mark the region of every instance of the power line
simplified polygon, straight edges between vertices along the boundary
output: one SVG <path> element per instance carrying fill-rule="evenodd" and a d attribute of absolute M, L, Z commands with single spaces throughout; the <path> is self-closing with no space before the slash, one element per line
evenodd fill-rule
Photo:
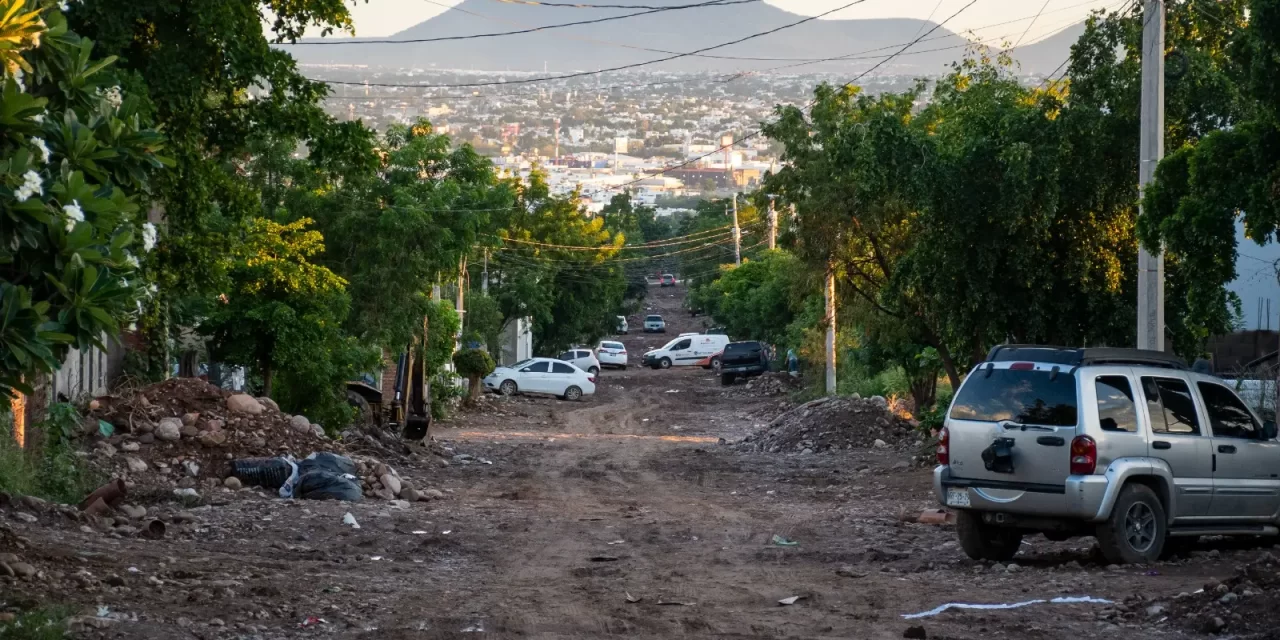
<path fill-rule="evenodd" d="M 698 4 L 656 8 L 636 13 L 604 17 L 558 24 L 535 27 L 512 31 L 454 36 L 443 36 L 427 38 L 396 40 L 388 39 L 372 39 L 368 40 L 348 39 L 284 42 L 280 46 L 331 46 L 385 44 L 416 44 L 449 41 L 467 40 L 517 35 L 576 26 L 594 24 L 676 10 L 712 6 L 724 6 L 757 2 L 761 0 L 712 0 Z"/>
<path fill-rule="evenodd" d="M 762 129 L 757 129 L 741 138 L 708 153 L 685 161 L 679 164 L 664 168 L 656 172 L 652 172 L 644 177 L 625 183 L 617 187 L 611 187 L 605 190 L 624 188 L 657 175 L 662 175 L 668 172 L 688 165 L 721 152 L 743 141 L 762 135 Z M 847 88 L 874 71 L 906 50 L 941 27 L 977 2 L 979 0 L 971 0 L 967 4 L 943 21 L 937 24 L 922 36 L 919 36 L 890 56 L 881 61 L 843 85 L 842 88 Z M 806 108 L 813 106 L 816 102 L 812 99 Z"/>
<path fill-rule="evenodd" d="M 868 0 L 854 0 L 829 11 L 768 30 L 756 33 L 734 40 L 685 53 L 681 53 L 664 58 L 629 64 L 611 68 L 560 75 L 521 79 L 434 85 L 413 85 L 340 81 L 312 80 L 320 83 L 365 86 L 424 88 L 453 88 L 487 86 L 514 84 L 525 84 L 593 75 L 641 67 L 696 55 L 704 52 L 729 46 L 768 35 L 803 24 L 867 1 Z"/>
<path fill-rule="evenodd" d="M 497 0 L 504 3 L 565 8 L 621 9 L 638 9 L 685 8 L 712 5 L 718 3 L 710 3 L 670 7 L 647 5 L 590 4 L 576 3 L 541 2 L 530 0 Z M 737 4 L 734 2 L 724 2 L 718 4 Z"/>
<path fill-rule="evenodd" d="M 1016 49 L 1029 32 L 1045 9 L 1052 0 L 1045 0 L 1045 1 L 1040 10 L 1028 25 L 1013 47 Z"/>

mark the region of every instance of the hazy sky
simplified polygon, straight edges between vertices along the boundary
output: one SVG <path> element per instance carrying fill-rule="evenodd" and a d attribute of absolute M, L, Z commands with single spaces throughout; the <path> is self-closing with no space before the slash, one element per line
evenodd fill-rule
<path fill-rule="evenodd" d="M 948 29 L 958 32 L 973 30 L 981 38 L 1002 38 L 1012 34 L 1011 40 L 1016 40 L 1040 8 L 1045 5 L 1044 0 L 978 0 L 975 4 L 947 24 Z M 367 4 L 361 0 L 353 10 L 357 35 L 367 37 L 391 35 L 446 10 L 445 6 L 457 5 L 460 0 L 370 0 Z M 943 20 L 967 4 L 970 0 L 867 0 L 863 3 L 830 16 L 842 18 L 876 18 L 899 17 L 924 19 L 933 14 L 935 23 Z M 1049 0 L 1044 13 L 1032 26 L 1025 42 L 1033 42 L 1083 18 L 1094 8 L 1109 8 L 1127 4 L 1126 0 Z M 851 0 L 766 0 L 771 4 L 800 15 L 815 15 L 847 3 Z M 640 0 L 618 0 L 616 4 L 645 4 Z M 572 9 L 558 9 L 568 16 Z M 488 0 L 497 8 L 500 0 Z M 983 29 L 997 23 L 1009 23 Z"/>

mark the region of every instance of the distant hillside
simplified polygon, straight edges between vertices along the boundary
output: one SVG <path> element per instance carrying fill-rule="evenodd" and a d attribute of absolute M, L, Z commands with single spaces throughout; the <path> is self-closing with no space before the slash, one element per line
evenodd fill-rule
<path fill-rule="evenodd" d="M 364 64 L 375 67 L 504 71 L 543 71 L 562 73 L 620 66 L 665 57 L 670 54 L 635 49 L 641 47 L 672 52 L 691 51 L 795 22 L 802 17 L 762 2 L 727 6 L 713 6 L 661 12 L 613 21 L 503 37 L 413 44 L 353 44 L 341 46 L 286 47 L 302 63 Z M 816 20 L 742 43 L 707 52 L 707 56 L 802 59 L 851 56 L 846 60 L 796 66 L 778 73 L 853 72 L 864 70 L 932 26 L 910 19 L 880 19 L 872 20 Z M 640 12 L 635 10 L 562 8 L 492 0 L 465 0 L 457 7 L 386 38 L 398 40 L 491 33 Z M 936 74 L 963 52 L 964 39 L 942 27 L 903 56 L 881 69 L 898 73 Z M 740 60 L 692 56 L 644 67 L 648 70 L 687 71 L 755 71 L 792 64 L 795 60 Z M 1035 62 L 1024 63 L 1024 72 L 1039 69 L 1043 59 L 1051 62 L 1045 72 L 1057 66 L 1068 51 L 1059 42 L 1024 46 L 1019 55 Z M 689 4 L 689 0 L 650 0 L 651 5 Z"/>

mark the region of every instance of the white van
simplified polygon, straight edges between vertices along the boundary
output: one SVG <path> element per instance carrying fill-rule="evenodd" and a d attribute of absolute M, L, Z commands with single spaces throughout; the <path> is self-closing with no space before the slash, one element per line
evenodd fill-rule
<path fill-rule="evenodd" d="M 697 334 L 678 337 L 661 348 L 645 353 L 641 364 L 657 369 L 665 369 L 675 366 L 688 366 L 701 365 L 715 367 L 719 364 L 716 360 L 729 342 L 728 336 L 722 335 Z"/>

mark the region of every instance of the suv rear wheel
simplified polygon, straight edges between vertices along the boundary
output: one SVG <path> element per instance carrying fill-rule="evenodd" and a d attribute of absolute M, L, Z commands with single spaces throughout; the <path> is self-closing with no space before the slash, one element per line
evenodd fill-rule
<path fill-rule="evenodd" d="M 980 515 L 970 511 L 958 510 L 956 524 L 959 541 L 964 552 L 973 560 L 1007 561 L 1013 558 L 1020 548 L 1023 535 L 1016 530 L 992 526 L 983 522 Z"/>
<path fill-rule="evenodd" d="M 1150 487 L 1140 484 L 1128 484 L 1122 488 L 1108 520 L 1097 526 L 1096 535 L 1103 555 L 1112 564 L 1146 564 L 1155 562 L 1161 555 L 1167 532 L 1166 516 L 1159 498 Z"/>

